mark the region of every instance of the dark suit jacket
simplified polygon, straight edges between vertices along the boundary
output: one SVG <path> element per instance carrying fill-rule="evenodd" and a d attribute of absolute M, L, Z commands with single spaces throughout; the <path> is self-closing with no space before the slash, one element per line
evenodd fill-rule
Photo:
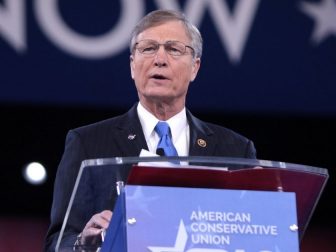
<path fill-rule="evenodd" d="M 45 251 L 54 251 L 56 243 L 70 198 L 78 172 L 82 161 L 88 159 L 116 157 L 139 156 L 141 149 L 148 149 L 137 113 L 135 104 L 126 114 L 76 129 L 70 130 L 66 138 L 65 150 L 58 168 L 54 188 L 53 202 L 51 212 L 51 224 L 47 234 L 45 246 Z M 252 141 L 226 128 L 214 124 L 206 123 L 196 118 L 187 109 L 187 118 L 190 128 L 190 143 L 189 156 L 219 156 L 249 158 L 256 158 L 256 153 Z M 102 174 L 101 178 L 93 183 L 87 180 L 85 188 L 80 188 L 82 195 L 74 204 L 71 216 L 69 216 L 67 233 L 69 237 L 68 243 L 73 244 L 76 235 L 81 232 L 85 225 L 92 215 L 106 209 L 113 209 L 114 199 L 98 196 L 92 193 L 92 186 L 98 186 L 101 188 L 94 188 L 103 190 L 102 195 L 107 195 L 111 194 L 115 195 L 114 186 L 107 186 L 113 191 L 105 191 L 106 184 L 111 183 L 111 175 Z M 206 148 L 197 144 L 197 139 L 202 139 L 206 141 Z M 135 135 L 135 139 L 129 139 L 129 135 Z"/>

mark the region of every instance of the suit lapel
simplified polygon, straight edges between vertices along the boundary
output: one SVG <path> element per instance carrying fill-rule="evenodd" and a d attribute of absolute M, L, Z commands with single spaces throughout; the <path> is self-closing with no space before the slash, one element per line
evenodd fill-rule
<path fill-rule="evenodd" d="M 124 156 L 139 156 L 141 149 L 148 149 L 147 145 L 142 129 L 140 121 L 138 117 L 136 106 L 136 103 L 126 114 L 122 116 L 120 122 L 117 126 L 118 130 L 118 134 L 116 138 Z"/>
<path fill-rule="evenodd" d="M 195 117 L 187 110 L 187 116 L 190 128 L 190 139 L 189 152 L 189 156 L 209 156 L 214 155 L 217 143 L 216 139 L 215 141 L 214 133 L 206 124 Z"/>

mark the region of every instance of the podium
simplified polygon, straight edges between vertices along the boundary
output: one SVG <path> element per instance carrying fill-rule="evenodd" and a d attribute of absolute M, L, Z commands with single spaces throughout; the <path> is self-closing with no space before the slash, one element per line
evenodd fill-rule
<path fill-rule="evenodd" d="M 56 251 L 96 251 L 107 252 L 114 251 L 121 252 L 125 251 L 182 252 L 248 252 L 299 251 L 299 243 L 303 236 L 328 178 L 328 173 L 326 169 L 290 163 L 263 160 L 217 157 L 130 157 L 87 160 L 83 161 L 79 172 L 57 243 Z M 98 213 L 106 209 L 113 210 L 113 216 L 109 228 L 103 231 L 101 237 L 97 237 L 93 243 L 74 247 L 77 236 L 94 213 Z M 170 161 L 178 161 L 181 165 L 174 165 Z"/>

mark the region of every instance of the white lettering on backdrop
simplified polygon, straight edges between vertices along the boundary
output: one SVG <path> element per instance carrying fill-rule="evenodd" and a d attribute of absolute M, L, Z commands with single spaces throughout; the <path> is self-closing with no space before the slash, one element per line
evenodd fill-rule
<path fill-rule="evenodd" d="M 68 26 L 59 13 L 58 0 L 35 0 L 33 7 L 37 21 L 45 35 L 59 48 L 68 53 L 76 57 L 91 59 L 99 59 L 113 56 L 120 53 L 128 47 L 131 31 L 137 22 L 145 13 L 146 8 L 144 0 L 120 0 L 121 4 L 120 17 L 117 23 L 107 33 L 99 35 L 92 36 L 81 34 Z M 167 9 L 182 10 L 197 26 L 201 25 L 205 12 L 208 11 L 230 60 L 234 64 L 240 62 L 260 1 L 261 0 L 237 0 L 231 13 L 226 0 L 187 0 L 183 11 L 177 0 L 153 0 L 157 7 L 161 9 Z M 25 0 L 4 0 L 4 5 L 0 9 L 0 35 L 19 53 L 27 50 L 25 8 Z"/>

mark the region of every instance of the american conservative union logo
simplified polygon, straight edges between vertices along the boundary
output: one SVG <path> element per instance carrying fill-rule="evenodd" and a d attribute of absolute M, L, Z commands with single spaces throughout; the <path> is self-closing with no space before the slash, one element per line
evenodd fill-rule
<path fill-rule="evenodd" d="M 171 252 L 289 252 L 299 252 L 295 199 L 294 193 L 279 193 L 275 192 L 189 188 L 180 188 L 135 186 L 127 189 L 126 203 L 128 220 L 133 219 L 137 221 L 128 224 L 127 229 L 129 251 Z"/>
<path fill-rule="evenodd" d="M 176 239 L 175 245 L 172 247 L 157 247 L 151 246 L 147 248 L 152 252 L 192 252 L 229 252 L 225 249 L 211 248 L 210 246 L 214 244 L 219 245 L 230 244 L 230 235 L 218 235 L 218 231 L 215 231 L 216 229 L 206 227 L 206 224 L 202 225 L 204 227 L 196 227 L 199 225 L 192 225 L 197 223 L 193 223 L 191 226 L 192 231 L 190 239 L 191 239 L 193 247 L 192 249 L 185 250 L 189 236 L 184 223 L 181 219 Z M 223 229 L 217 227 L 217 230 L 221 230 L 223 232 L 225 227 L 227 231 L 231 229 L 231 232 L 237 233 L 262 234 L 274 235 L 274 236 L 278 235 L 276 226 L 268 226 L 268 227 L 260 225 L 236 226 L 237 225 L 224 224 Z M 199 243 L 208 245 L 209 247 L 205 248 L 196 248 Z M 234 252 L 247 252 L 247 250 L 243 249 L 235 249 Z M 270 250 L 261 250 L 257 252 L 273 252 Z M 210 231 L 210 233 L 204 234 L 205 230 Z"/>

